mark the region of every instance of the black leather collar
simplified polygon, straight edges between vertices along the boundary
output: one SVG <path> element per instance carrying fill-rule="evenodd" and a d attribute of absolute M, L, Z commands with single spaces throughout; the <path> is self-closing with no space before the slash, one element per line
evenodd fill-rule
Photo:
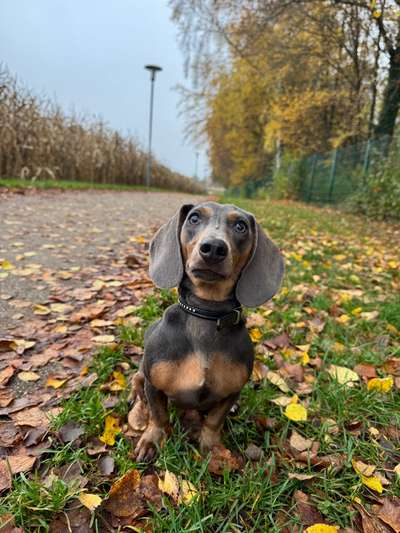
<path fill-rule="evenodd" d="M 179 306 L 187 313 L 202 319 L 210 320 L 216 322 L 218 331 L 225 327 L 237 325 L 243 319 L 242 308 L 240 305 L 234 308 L 228 313 L 224 312 L 214 312 L 191 305 L 189 305 L 181 294 L 179 297 L 178 302 Z"/>

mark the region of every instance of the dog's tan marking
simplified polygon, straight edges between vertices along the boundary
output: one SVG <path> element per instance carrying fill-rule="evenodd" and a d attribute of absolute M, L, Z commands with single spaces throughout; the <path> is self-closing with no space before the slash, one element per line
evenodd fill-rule
<path fill-rule="evenodd" d="M 233 393 L 240 391 L 249 378 L 249 372 L 246 366 L 243 364 L 236 363 L 228 360 L 225 355 L 221 353 L 217 353 L 212 358 L 206 379 L 207 383 L 212 391 L 222 398 L 226 397 Z"/>
<path fill-rule="evenodd" d="M 198 389 L 205 383 L 205 370 L 202 358 L 197 354 L 193 354 L 179 361 L 161 361 L 153 365 L 150 371 L 150 380 L 154 387 L 162 391 L 169 396 L 174 395 L 182 391 Z"/>
<path fill-rule="evenodd" d="M 150 371 L 150 380 L 154 387 L 162 391 L 168 396 L 174 396 L 182 392 L 195 390 L 200 388 L 205 384 L 209 387 L 211 391 L 221 398 L 224 398 L 235 392 L 239 392 L 249 377 L 249 373 L 245 365 L 229 361 L 223 354 L 217 353 L 207 358 L 199 354 L 192 354 L 180 361 L 161 361 L 153 365 Z"/>

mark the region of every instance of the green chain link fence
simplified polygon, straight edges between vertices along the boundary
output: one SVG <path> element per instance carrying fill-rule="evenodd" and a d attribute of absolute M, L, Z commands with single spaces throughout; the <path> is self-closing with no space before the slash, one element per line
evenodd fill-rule
<path fill-rule="evenodd" d="M 288 180 L 291 181 L 299 199 L 306 202 L 325 203 L 339 203 L 352 194 L 364 184 L 369 173 L 377 170 L 378 165 L 382 165 L 382 161 L 388 154 L 389 140 L 386 136 L 346 146 L 324 153 L 316 153 L 290 163 L 285 169 L 281 169 L 280 172 L 286 172 Z M 260 190 L 268 189 L 275 181 L 273 175 L 256 181 L 250 181 L 243 186 L 229 189 L 228 194 L 234 196 L 243 196 L 249 198 L 256 196 Z"/>

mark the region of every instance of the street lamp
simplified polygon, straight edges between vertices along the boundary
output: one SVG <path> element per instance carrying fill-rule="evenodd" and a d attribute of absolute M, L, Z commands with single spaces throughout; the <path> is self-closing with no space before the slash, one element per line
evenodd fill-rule
<path fill-rule="evenodd" d="M 151 155 L 152 133 L 153 111 L 154 89 L 154 84 L 157 72 L 162 70 L 161 66 L 153 65 L 146 65 L 145 69 L 149 70 L 151 75 L 151 85 L 150 104 L 149 127 L 148 155 L 147 167 L 146 178 L 146 186 L 149 187 L 151 182 L 151 161 L 152 153 Z"/>

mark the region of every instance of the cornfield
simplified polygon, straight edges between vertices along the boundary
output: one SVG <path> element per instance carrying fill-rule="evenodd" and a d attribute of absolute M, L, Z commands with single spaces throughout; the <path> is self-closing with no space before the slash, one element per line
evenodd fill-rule
<path fill-rule="evenodd" d="M 123 136 L 106 125 L 102 119 L 81 117 L 76 114 L 67 116 L 59 106 L 46 97 L 39 97 L 20 84 L 5 66 L 0 66 L 0 178 L 17 178 L 34 181 L 40 179 L 69 180 L 97 183 L 108 183 L 126 185 L 144 185 L 147 160 L 147 156 L 135 139 L 129 136 Z M 200 186 L 190 179 L 168 168 L 152 158 L 152 185 L 156 187 L 193 192 L 200 192 Z"/>

